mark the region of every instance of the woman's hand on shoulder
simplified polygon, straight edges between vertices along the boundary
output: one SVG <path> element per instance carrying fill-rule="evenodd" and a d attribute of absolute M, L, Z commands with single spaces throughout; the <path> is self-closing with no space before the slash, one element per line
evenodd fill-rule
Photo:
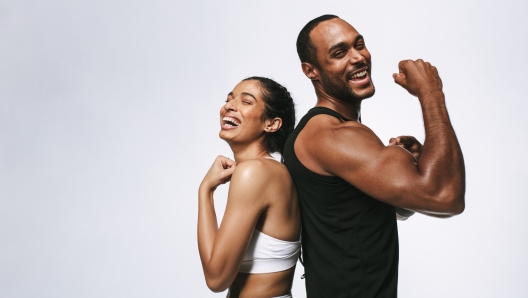
<path fill-rule="evenodd" d="M 208 174 L 216 179 L 205 177 L 203 185 L 215 185 L 210 181 L 222 181 L 220 172 L 227 171 L 223 174 L 228 174 L 231 182 L 229 187 L 227 203 L 222 221 L 217 233 L 212 241 L 213 245 L 204 253 L 206 261 L 202 261 L 207 284 L 215 292 L 223 291 L 229 287 L 235 279 L 253 234 L 257 221 L 266 207 L 267 202 L 261 199 L 266 190 L 266 179 L 262 179 L 266 173 L 262 169 L 262 161 L 254 160 L 247 160 L 238 164 L 234 164 L 229 168 L 227 162 L 221 166 L 213 166 Z M 226 161 L 220 157 L 214 163 Z"/>
<path fill-rule="evenodd" d="M 218 155 L 213 164 L 205 176 L 200 186 L 200 190 L 214 191 L 219 185 L 230 181 L 232 175 L 237 165 L 236 162 L 224 156 Z"/>

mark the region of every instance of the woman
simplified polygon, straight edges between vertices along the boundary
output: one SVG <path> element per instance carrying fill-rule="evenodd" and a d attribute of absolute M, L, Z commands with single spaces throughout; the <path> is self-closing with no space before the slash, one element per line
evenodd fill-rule
<path fill-rule="evenodd" d="M 207 285 L 213 292 L 220 292 L 229 288 L 228 297 L 291 297 L 291 289 L 295 267 L 300 249 L 300 239 L 301 227 L 297 193 L 289 173 L 283 164 L 273 159 L 270 154 L 276 152 L 282 153 L 285 141 L 294 128 L 295 114 L 293 101 L 286 89 L 271 79 L 259 77 L 252 77 L 242 81 L 228 94 L 226 102 L 220 111 L 220 121 L 221 129 L 219 136 L 228 143 L 234 154 L 234 160 L 219 155 L 201 183 L 199 190 L 198 239 L 199 252 Z M 213 199 L 213 193 L 217 186 L 230 181 L 227 205 L 220 228 L 218 228 Z"/>

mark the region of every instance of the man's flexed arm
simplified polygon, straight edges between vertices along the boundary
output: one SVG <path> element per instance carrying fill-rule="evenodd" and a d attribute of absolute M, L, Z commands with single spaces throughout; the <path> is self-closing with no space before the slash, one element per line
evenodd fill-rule
<path fill-rule="evenodd" d="M 442 188 L 438 193 L 445 193 L 453 203 L 453 210 L 457 213 L 463 212 L 464 206 L 465 180 L 465 167 L 462 152 L 449 118 L 442 89 L 442 82 L 435 67 L 420 59 L 416 61 L 406 60 L 399 62 L 399 73 L 393 75 L 395 82 L 407 90 L 410 94 L 418 97 L 422 108 L 426 136 L 421 157 L 418 163 L 418 171 L 425 176 L 438 181 L 440 183 L 432 183 Z"/>
<path fill-rule="evenodd" d="M 340 123 L 330 118 L 321 118 L 316 126 L 319 133 L 310 136 L 311 146 L 306 146 L 309 160 L 313 160 L 313 169 L 325 174 L 339 176 L 372 197 L 395 206 L 434 216 L 445 217 L 461 213 L 464 208 L 465 179 L 463 157 L 446 110 L 441 81 L 435 68 L 428 63 L 419 61 L 404 61 L 399 64 L 400 72 L 394 75 L 395 81 L 418 98 L 423 109 L 426 136 L 419 161 L 405 149 L 398 146 L 385 146 L 369 128 L 357 122 Z"/>

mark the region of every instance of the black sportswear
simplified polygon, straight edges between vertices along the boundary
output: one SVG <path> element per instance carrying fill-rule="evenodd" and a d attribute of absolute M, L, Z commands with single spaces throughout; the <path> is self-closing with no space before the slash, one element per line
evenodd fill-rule
<path fill-rule="evenodd" d="M 398 261 L 398 237 L 395 208 L 370 197 L 339 177 L 319 175 L 307 169 L 298 159 L 294 151 L 294 144 L 298 135 L 311 118 L 320 114 L 327 114 L 344 121 L 351 121 L 331 109 L 316 106 L 304 116 L 286 142 L 283 155 L 284 162 L 294 181 L 299 195 L 302 218 L 302 246 L 305 269 L 307 298 L 329 298 L 360 297 L 364 298 L 377 297 L 397 297 Z"/>

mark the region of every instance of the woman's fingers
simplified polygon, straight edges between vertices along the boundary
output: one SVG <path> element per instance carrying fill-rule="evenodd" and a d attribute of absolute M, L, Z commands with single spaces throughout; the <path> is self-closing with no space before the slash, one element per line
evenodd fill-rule
<path fill-rule="evenodd" d="M 236 164 L 233 164 L 232 166 L 226 169 L 221 172 L 221 183 L 223 184 L 229 181 L 230 181 L 232 175 L 236 167 Z"/>
<path fill-rule="evenodd" d="M 215 161 L 205 176 L 201 184 L 214 191 L 218 185 L 223 184 L 230 181 L 232 174 L 236 167 L 236 161 L 232 160 L 227 157 L 220 155 L 216 157 Z"/>
<path fill-rule="evenodd" d="M 225 156 L 223 160 L 222 158 L 222 167 L 225 169 L 232 168 L 230 167 L 236 166 L 236 162 L 235 161 L 230 159 L 226 157 Z"/>

